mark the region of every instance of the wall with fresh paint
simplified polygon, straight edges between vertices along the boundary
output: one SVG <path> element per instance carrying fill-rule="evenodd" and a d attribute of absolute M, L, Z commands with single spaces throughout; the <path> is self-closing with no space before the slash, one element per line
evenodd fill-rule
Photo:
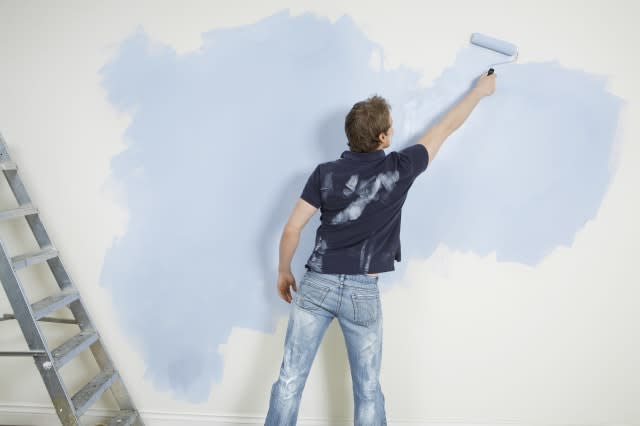
<path fill-rule="evenodd" d="M 389 422 L 438 423 L 639 423 L 640 370 L 633 361 L 639 356 L 640 321 L 634 307 L 640 281 L 633 263 L 639 251 L 638 203 L 634 112 L 638 114 L 640 64 L 619 40 L 640 41 L 632 18 L 640 9 L 630 1 L 605 6 L 605 2 L 454 2 L 434 5 L 406 2 L 397 4 L 278 2 L 224 5 L 220 2 L 168 3 L 0 3 L 0 130 L 49 232 L 148 424 L 226 423 L 235 419 L 260 424 L 266 412 L 270 388 L 279 371 L 289 306 L 275 294 L 277 250 L 281 229 L 314 164 L 336 158 L 347 148 L 343 120 L 352 104 L 376 92 L 390 101 L 396 131 L 391 151 L 413 142 L 470 88 L 476 76 L 504 57 L 468 44 L 470 33 L 481 32 L 513 42 L 521 49 L 517 64 L 498 65 L 496 94 L 482 100 L 464 125 L 449 138 L 427 171 L 415 181 L 402 213 L 402 262 L 380 278 L 385 323 L 382 380 Z M 299 421 L 350 422 L 353 409 L 349 368 L 341 332 L 335 321 L 321 345 L 303 395 Z M 31 359 L 0 359 L 0 420 L 55 422 L 46 393 Z M 0 224 L 0 237 L 17 254 L 34 246 L 25 225 L 13 222 Z M 56 288 L 44 265 L 19 273 L 34 300 Z M 292 266 L 299 280 L 320 218 L 317 213 L 304 231 Z M 83 356 L 62 371 L 72 386 L 80 386 L 95 368 L 90 356 Z M 1 351 L 25 347 L 16 323 L 0 322 Z M 58 326 L 43 325 L 53 346 L 70 336 Z M 106 396 L 91 414 L 97 418 L 114 405 Z M 4 207 L 14 201 L 5 183 L 0 194 Z M 1 297 L 0 312 L 11 312 L 5 297 Z"/>

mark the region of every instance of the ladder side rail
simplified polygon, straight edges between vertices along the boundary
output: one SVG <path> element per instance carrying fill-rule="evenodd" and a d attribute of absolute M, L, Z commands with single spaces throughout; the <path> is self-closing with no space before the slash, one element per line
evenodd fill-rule
<path fill-rule="evenodd" d="M 24 335 L 30 350 L 35 351 L 44 351 L 43 355 L 33 355 L 34 361 L 42 377 L 46 387 L 50 395 L 57 414 L 61 422 L 65 425 L 80 425 L 79 421 L 75 415 L 75 409 L 70 402 L 70 398 L 62 383 L 62 380 L 55 368 L 53 368 L 52 356 L 44 337 L 34 317 L 23 288 L 13 269 L 11 261 L 7 254 L 4 244 L 0 240 L 0 280 L 14 312 L 15 317 Z"/>
<path fill-rule="evenodd" d="M 80 296 L 77 301 L 73 302 L 68 306 L 77 321 L 81 331 L 91 331 L 98 334 L 98 340 L 90 345 L 90 349 L 101 370 L 115 370 L 114 364 L 89 314 L 84 305 Z M 2 170 L 19 205 L 33 204 L 24 185 L 16 170 Z M 77 290 L 66 270 L 59 256 L 46 260 L 61 290 L 71 287 Z M 40 248 L 52 245 L 51 241 L 38 213 L 24 216 L 28 223 Z M 135 409 L 129 393 L 121 377 L 117 378 L 110 389 L 119 406 L 124 409 Z M 6 142 L 0 132 L 0 161 L 11 161 Z M 143 425 L 142 420 L 138 417 L 136 424 Z"/>

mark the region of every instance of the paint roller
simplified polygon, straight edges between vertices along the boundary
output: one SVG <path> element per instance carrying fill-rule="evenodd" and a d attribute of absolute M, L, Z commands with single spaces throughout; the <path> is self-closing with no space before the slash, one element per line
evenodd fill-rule
<path fill-rule="evenodd" d="M 479 33 L 473 33 L 471 36 L 470 42 L 475 45 L 480 47 L 485 48 L 504 55 L 511 56 L 509 60 L 489 65 L 491 67 L 502 64 L 514 62 L 517 58 L 518 54 L 518 48 L 514 44 Z M 492 75 L 495 69 L 490 68 L 487 75 Z"/>

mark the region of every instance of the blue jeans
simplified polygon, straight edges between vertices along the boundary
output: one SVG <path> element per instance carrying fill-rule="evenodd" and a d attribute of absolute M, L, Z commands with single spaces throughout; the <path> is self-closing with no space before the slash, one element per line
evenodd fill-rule
<path fill-rule="evenodd" d="M 338 318 L 346 343 L 353 386 L 354 404 L 354 426 L 378 426 L 387 424 L 384 403 L 384 398 L 379 381 L 382 350 L 382 314 L 378 283 L 378 277 L 369 275 L 325 274 L 307 270 L 293 295 L 292 303 L 284 345 L 284 353 L 278 379 L 273 383 L 265 426 L 290 426 L 296 424 L 301 397 L 312 363 L 324 334 L 334 317 Z"/>

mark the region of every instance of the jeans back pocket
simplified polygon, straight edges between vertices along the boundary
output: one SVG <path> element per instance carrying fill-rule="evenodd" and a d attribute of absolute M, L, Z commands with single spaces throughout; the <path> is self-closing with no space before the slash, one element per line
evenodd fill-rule
<path fill-rule="evenodd" d="M 309 279 L 303 279 L 298 286 L 297 296 L 295 299 L 296 304 L 301 308 L 311 311 L 320 308 L 330 288 L 310 281 Z"/>
<path fill-rule="evenodd" d="M 379 313 L 379 294 L 376 292 L 362 292 L 358 293 L 353 293 L 351 296 L 353 304 L 354 312 L 353 322 L 357 324 L 367 326 L 377 321 Z"/>

